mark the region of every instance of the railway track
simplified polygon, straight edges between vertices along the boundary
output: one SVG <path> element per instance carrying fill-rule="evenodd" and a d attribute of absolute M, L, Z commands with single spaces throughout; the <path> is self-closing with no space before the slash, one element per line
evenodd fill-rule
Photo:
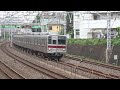
<path fill-rule="evenodd" d="M 80 66 L 75 66 L 75 64 L 68 63 L 62 62 L 58 62 L 58 63 L 69 67 L 76 68 L 78 70 L 79 70 L 92 74 L 106 78 L 111 79 L 119 79 L 120 77 L 115 75 L 103 73 L 103 72 L 95 70 L 88 68 Z"/>
<path fill-rule="evenodd" d="M 5 76 L 6 74 L 8 78 L 11 79 L 26 79 L 26 78 L 11 68 L 4 63 L 0 61 L 0 65 L 1 67 L 0 68 L 3 73 L 4 71 Z"/>
<path fill-rule="evenodd" d="M 100 66 L 111 69 L 120 71 L 120 67 L 111 65 L 109 64 L 98 63 L 93 61 L 83 60 L 82 61 L 82 62 L 95 65 Z M 65 58 L 67 58 L 72 59 L 77 61 L 81 61 L 81 59 L 76 57 L 69 56 L 65 56 Z"/>
<path fill-rule="evenodd" d="M 71 67 L 76 68 L 78 70 L 79 70 L 93 74 L 99 76 L 110 79 L 119 79 L 120 77 L 115 75 L 110 74 L 106 74 L 100 71 L 95 70 L 84 67 L 80 66 L 73 65 L 75 64 L 67 63 L 62 61 L 58 63 Z"/>
<path fill-rule="evenodd" d="M 67 77 L 62 75 L 55 72 L 51 70 L 51 71 L 41 66 L 28 61 L 23 58 L 18 56 L 14 54 L 8 50 L 6 48 L 7 43 L 5 43 L 1 45 L 1 47 L 2 51 L 8 55 L 9 56 L 22 63 L 32 68 L 33 68 L 38 71 L 52 78 L 57 79 L 70 79 Z"/>

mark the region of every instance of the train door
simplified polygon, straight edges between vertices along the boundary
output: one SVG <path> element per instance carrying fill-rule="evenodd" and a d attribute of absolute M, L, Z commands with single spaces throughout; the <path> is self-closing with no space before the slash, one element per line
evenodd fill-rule
<path fill-rule="evenodd" d="M 52 48 L 52 53 L 57 52 L 57 46 L 56 46 L 58 42 L 58 36 L 52 36 L 51 39 L 51 44 L 50 48 Z"/>

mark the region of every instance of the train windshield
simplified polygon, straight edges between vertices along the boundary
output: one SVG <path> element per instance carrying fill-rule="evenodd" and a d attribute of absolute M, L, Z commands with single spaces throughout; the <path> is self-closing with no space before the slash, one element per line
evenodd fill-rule
<path fill-rule="evenodd" d="M 64 36 L 52 37 L 54 36 L 51 37 L 50 35 L 48 38 L 48 44 L 54 44 L 65 45 L 66 43 L 66 37 Z M 58 42 L 57 43 L 57 41 L 58 41 Z"/>
<path fill-rule="evenodd" d="M 48 44 L 57 44 L 57 39 L 56 38 L 52 36 L 53 37 L 49 36 L 48 39 Z"/>
<path fill-rule="evenodd" d="M 58 39 L 58 44 L 64 44 L 62 45 L 66 44 L 66 37 L 64 36 L 59 36 Z"/>

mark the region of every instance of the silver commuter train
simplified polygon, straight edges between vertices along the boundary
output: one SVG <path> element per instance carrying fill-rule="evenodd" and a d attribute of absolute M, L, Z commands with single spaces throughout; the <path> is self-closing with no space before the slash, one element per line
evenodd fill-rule
<path fill-rule="evenodd" d="M 66 47 L 67 43 L 67 39 L 65 35 L 13 35 L 13 45 L 23 49 L 25 51 L 29 53 L 29 52 L 33 54 L 34 53 L 35 55 L 39 55 L 45 58 L 53 59 L 55 60 L 59 60 L 63 57 L 67 50 L 67 45 Z"/>

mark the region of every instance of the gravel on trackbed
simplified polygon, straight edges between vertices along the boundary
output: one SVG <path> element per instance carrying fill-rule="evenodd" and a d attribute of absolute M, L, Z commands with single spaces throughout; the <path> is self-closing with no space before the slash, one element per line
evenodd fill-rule
<path fill-rule="evenodd" d="M 107 74 L 111 74 L 115 75 L 120 76 L 120 71 L 107 68 L 95 65 L 90 64 L 83 62 L 79 63 L 81 62 L 70 59 L 62 58 L 62 61 L 63 59 L 66 63 L 67 62 L 78 65 L 89 68 L 91 69 L 100 71 Z M 31 71 L 32 69 L 31 68 L 27 67 L 24 65 L 23 65 L 21 69 L 23 68 L 23 70 L 26 74 L 27 72 L 29 76 L 29 78 L 37 78 L 41 77 L 37 72 L 36 73 L 34 69 L 33 72 Z M 34 62 L 39 63 L 40 60 L 35 60 L 38 58 L 30 59 L 32 58 L 32 54 L 31 56 L 27 54 L 16 51 L 14 48 L 10 48 L 8 49 L 12 50 L 13 53 L 17 54 L 22 57 L 26 58 L 26 57 L 30 60 L 34 60 Z M 15 66 L 19 68 L 22 64 L 19 63 L 19 65 Z M 25 68 L 29 68 L 30 69 L 25 70 Z M 16 63 L 18 64 L 18 62 Z M 30 74 L 32 73 L 32 75 Z"/>
<path fill-rule="evenodd" d="M 95 65 L 83 62 L 77 61 L 70 59 L 63 58 L 64 61 L 67 62 L 74 64 L 78 66 L 78 65 L 81 66 L 89 68 L 95 70 L 100 71 L 107 74 L 111 74 L 115 75 L 120 76 L 120 71 L 112 69 L 107 68 L 100 66 Z"/>
<path fill-rule="evenodd" d="M 0 51 L 0 61 L 4 62 L 6 64 L 10 67 L 17 71 L 27 78 L 28 79 L 50 79 L 50 77 L 46 76 L 43 74 L 37 71 L 32 68 L 25 65 L 19 62 L 8 56 L 1 50 Z M 5 78 L 1 76 L 0 78 Z"/>

